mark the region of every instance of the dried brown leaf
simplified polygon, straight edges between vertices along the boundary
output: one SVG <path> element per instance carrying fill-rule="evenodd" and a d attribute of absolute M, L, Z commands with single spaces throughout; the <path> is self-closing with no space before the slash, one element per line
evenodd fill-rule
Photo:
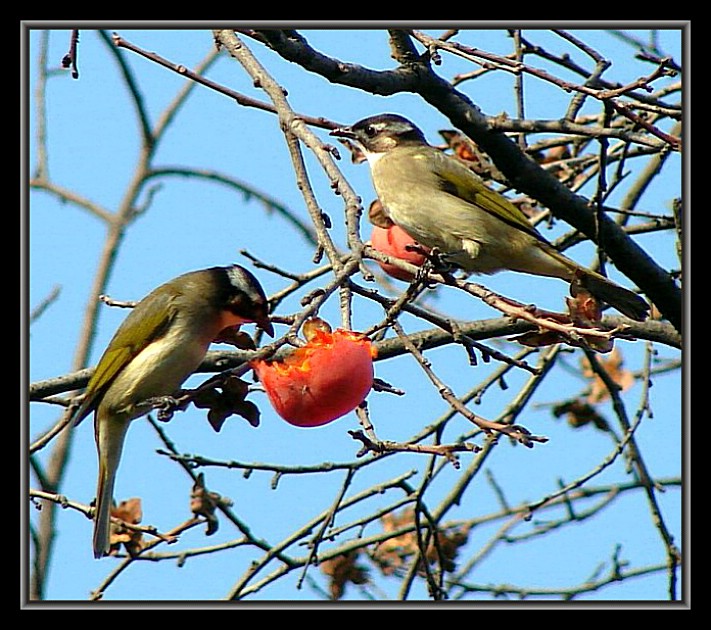
<path fill-rule="evenodd" d="M 368 217 L 371 224 L 384 229 L 388 229 L 394 225 L 393 221 L 387 215 L 379 199 L 377 199 L 370 203 L 368 213 Z"/>
<path fill-rule="evenodd" d="M 134 531 L 112 521 L 110 527 L 110 555 L 115 555 L 123 544 L 127 551 L 132 557 L 136 555 L 140 552 L 144 545 L 141 532 Z M 116 506 L 112 506 L 111 511 L 111 516 L 118 518 L 128 523 L 135 525 L 139 524 L 142 519 L 142 507 L 140 498 L 133 498 L 122 501 Z"/>
<path fill-rule="evenodd" d="M 489 156 L 484 152 L 468 137 L 464 134 L 456 130 L 440 130 L 439 132 L 453 152 L 456 157 L 465 162 L 468 167 L 476 173 L 486 179 L 491 179 L 505 183 L 506 179 L 502 172 L 497 168 Z"/>
<path fill-rule="evenodd" d="M 232 501 L 229 498 L 223 497 L 218 493 L 210 491 L 205 487 L 204 473 L 200 473 L 192 489 L 190 497 L 190 509 L 193 514 L 204 517 L 207 522 L 206 536 L 212 535 L 218 530 L 219 524 L 217 517 L 215 513 L 218 507 L 228 507 L 232 505 Z"/>
<path fill-rule="evenodd" d="M 606 359 L 599 359 L 599 364 L 604 370 L 613 382 L 619 387 L 620 391 L 625 391 L 633 385 L 635 379 L 632 372 L 623 368 L 624 359 L 620 350 L 616 347 Z M 594 371 L 587 358 L 583 357 L 581 360 L 581 367 L 583 375 L 591 380 L 591 387 L 590 392 L 587 397 L 588 402 L 592 404 L 598 403 L 606 400 L 609 396 L 609 391 L 603 380 Z"/>
<path fill-rule="evenodd" d="M 364 584 L 369 580 L 368 569 L 362 565 L 356 563 L 360 553 L 357 549 L 349 552 L 321 562 L 319 566 L 322 572 L 331 578 L 329 585 L 330 593 L 332 599 L 336 600 L 341 598 L 348 582 L 355 584 Z"/>
<path fill-rule="evenodd" d="M 391 575 L 404 565 L 408 559 L 418 552 L 418 537 L 416 532 L 409 532 L 388 539 L 378 544 L 371 554 L 372 558 L 384 575 Z M 458 550 L 468 539 L 468 528 L 459 528 L 436 532 L 437 542 L 431 536 L 425 555 L 429 564 L 441 563 L 443 570 L 452 572 L 455 568 L 455 561 Z M 413 524 L 414 520 L 414 510 L 408 509 L 399 514 L 387 514 L 380 518 L 384 532 L 391 532 Z M 420 573 L 424 569 L 420 564 Z"/>
<path fill-rule="evenodd" d="M 239 326 L 231 326 L 222 330 L 214 340 L 214 343 L 223 343 L 235 346 L 240 349 L 249 350 L 256 350 L 256 346 L 254 341 L 251 336 L 247 333 L 239 330 Z"/>
<path fill-rule="evenodd" d="M 573 279 L 570 286 L 570 292 L 572 297 L 567 297 L 566 302 L 571 319 L 578 327 L 589 327 L 594 328 L 599 327 L 602 317 L 602 310 L 597 300 L 586 288 L 582 286 L 580 278 L 577 274 Z"/>
<path fill-rule="evenodd" d="M 260 418 L 260 411 L 254 403 L 245 399 L 249 391 L 249 384 L 235 376 L 228 376 L 219 386 L 221 390 L 211 389 L 198 392 L 192 399 L 196 407 L 208 409 L 207 419 L 214 430 L 219 432 L 227 418 L 235 414 L 244 418 L 254 427 L 259 426 Z"/>
<path fill-rule="evenodd" d="M 602 431 L 609 431 L 609 426 L 605 418 L 597 412 L 594 406 L 580 399 L 568 401 L 553 407 L 553 414 L 557 417 L 565 415 L 568 423 L 573 428 L 579 428 L 587 425 L 591 423 L 598 429 Z"/>

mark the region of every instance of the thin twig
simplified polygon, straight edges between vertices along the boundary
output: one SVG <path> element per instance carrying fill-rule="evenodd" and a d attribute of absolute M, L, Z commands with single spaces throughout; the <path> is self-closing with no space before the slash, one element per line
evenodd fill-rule
<path fill-rule="evenodd" d="M 521 425 L 513 425 L 487 420 L 473 413 L 456 397 L 448 386 L 436 376 L 429 363 L 422 354 L 408 338 L 399 324 L 394 321 L 393 328 L 403 341 L 408 350 L 415 358 L 440 394 L 455 410 L 488 434 L 495 432 L 507 435 L 513 439 L 528 447 L 532 447 L 537 442 L 542 444 L 549 440 L 545 437 L 533 435 Z"/>

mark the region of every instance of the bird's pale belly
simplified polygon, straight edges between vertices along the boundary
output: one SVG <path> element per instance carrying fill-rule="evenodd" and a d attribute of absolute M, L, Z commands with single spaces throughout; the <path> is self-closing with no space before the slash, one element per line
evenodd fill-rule
<path fill-rule="evenodd" d="M 114 392 L 121 402 L 121 408 L 113 408 L 117 412 L 134 416 L 130 408 L 150 398 L 169 395 L 178 390 L 186 378 L 199 366 L 205 355 L 208 346 L 200 344 L 188 345 L 177 343 L 169 335 L 164 338 L 151 344 L 136 356 L 126 368 L 117 376 L 103 398 L 102 405 L 111 408 Z"/>
<path fill-rule="evenodd" d="M 480 274 L 491 274 L 506 269 L 527 273 L 563 277 L 569 276 L 569 270 L 542 250 L 536 237 L 523 231 L 509 226 L 489 213 L 470 205 L 463 209 L 447 197 L 439 199 L 430 195 L 431 205 L 425 208 L 413 207 L 406 198 L 401 198 L 397 195 L 384 195 L 381 199 L 386 212 L 393 221 L 421 244 L 432 249 L 436 248 L 446 261 L 456 265 L 467 271 Z"/>
<path fill-rule="evenodd" d="M 449 229 L 445 220 L 433 213 L 413 213 L 407 208 L 403 209 L 397 202 L 388 206 L 388 213 L 393 222 L 403 229 L 419 243 L 431 249 L 436 249 L 450 263 L 472 272 L 484 274 L 490 274 L 511 266 L 509 260 L 512 247 L 503 248 L 492 242 L 474 226 L 468 227 L 471 237 L 465 238 Z"/>

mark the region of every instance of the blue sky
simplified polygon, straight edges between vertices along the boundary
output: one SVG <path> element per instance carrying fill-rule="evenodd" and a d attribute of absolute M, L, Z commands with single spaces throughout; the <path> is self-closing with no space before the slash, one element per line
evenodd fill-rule
<path fill-rule="evenodd" d="M 199 180 L 174 177 L 161 180 L 147 211 L 129 227 L 107 289 L 115 299 L 135 300 L 168 279 L 191 269 L 247 261 L 239 253 L 242 249 L 293 272 L 313 269 L 313 252 L 300 235 L 257 202 L 224 187 Z M 79 44 L 79 81 L 66 75 L 50 78 L 47 90 L 50 179 L 114 212 L 131 178 L 138 149 L 136 115 L 108 51 L 95 32 L 85 30 Z M 81 321 L 106 228 L 94 217 L 41 191 L 30 193 L 28 218 L 29 304 L 31 310 L 58 285 L 59 297 L 29 330 L 29 382 L 70 372 Z M 304 220 L 309 220 L 275 116 L 240 106 L 214 91 L 198 86 L 170 128 L 154 159 L 157 166 L 186 165 L 227 173 L 272 196 Z M 497 550 L 470 578 L 477 583 L 557 586 L 581 583 L 622 544 L 622 555 L 635 566 L 658 563 L 664 552 L 640 492 L 620 507 L 549 538 Z M 512 505 L 534 500 L 595 467 L 613 448 L 609 437 L 590 428 L 574 432 L 551 416 L 550 403 L 583 391 L 587 383 L 578 375 L 579 354 L 564 355 L 562 368 L 538 390 L 521 423 L 551 440 L 530 450 L 501 443 L 486 463 Z M 255 429 L 235 416 L 216 434 L 197 409 L 178 415 L 165 427 L 180 452 L 201 454 L 215 460 L 291 465 L 354 461 L 359 445 L 346 432 L 360 428 L 354 413 L 320 429 L 304 430 L 287 425 L 272 412 L 263 393 L 250 396 L 262 409 L 262 424 Z M 274 544 L 333 504 L 345 474 L 284 475 L 273 490 L 271 473 L 205 468 L 209 486 L 235 500 L 235 511 L 259 538 Z M 384 98 L 327 83 L 248 40 L 247 44 L 287 92 L 293 110 L 345 124 L 385 110 L 401 113 L 418 122 L 432 143 L 440 142 L 437 131 L 451 125 L 413 94 Z M 229 552 L 194 558 L 179 569 L 174 562 L 137 562 L 107 590 L 105 600 L 212 600 L 224 598 L 247 564 L 262 554 L 242 546 Z M 162 445 L 145 418 L 131 425 L 117 484 L 117 497 L 142 496 L 145 522 L 167 529 L 185 519 L 190 481 L 183 471 L 155 450 Z M 381 439 L 404 440 L 447 411 L 447 406 L 412 359 L 378 361 L 375 375 L 407 391 L 403 398 L 377 392 L 368 396 L 370 411 Z M 91 555 L 91 522 L 75 511 L 58 511 L 59 530 L 46 597 L 53 600 L 84 600 L 115 564 L 113 558 L 95 562 Z M 681 379 L 679 371 L 655 377 L 650 400 L 654 414 L 636 435 L 655 477 L 680 474 Z M 385 32 L 329 30 L 307 32 L 311 45 L 335 57 L 378 69 L 392 68 Z M 209 30 L 120 29 L 121 36 L 174 62 L 193 68 L 213 46 Z M 88 504 L 94 495 L 97 464 L 90 421 L 77 428 L 62 494 Z M 154 123 L 186 79 L 138 56 L 126 54 Z M 497 292 L 559 310 L 567 288 L 560 281 L 504 273 L 478 280 Z M 462 350 L 444 348 L 426 353 L 438 373 L 459 396 L 467 393 L 492 366 L 470 367 Z M 628 46 L 600 30 L 576 32 L 615 62 L 607 77 L 625 83 L 651 71 L 648 64 L 634 63 Z M 494 74 L 461 87 L 487 115 L 515 111 L 510 75 Z M 674 156 L 638 207 L 653 213 L 669 213 L 671 199 L 680 193 L 680 158 Z M 413 469 L 421 476 L 429 461 L 421 455 L 390 457 L 360 473 L 352 493 Z M 305 151 L 310 178 L 320 204 L 333 220 L 332 237 L 345 248 L 342 199 L 334 195 L 316 161 Z M 567 102 L 557 90 L 540 81 L 526 80 L 527 116 L 552 119 L 563 116 Z M 496 313 L 479 301 L 452 291 L 438 291 L 428 303 L 463 320 L 496 317 Z M 471 485 L 451 519 L 464 519 L 494 510 L 497 502 L 483 475 Z M 253 600 L 321 600 L 323 595 L 308 583 L 295 590 L 300 571 L 254 594 Z M 224 56 L 208 71 L 211 80 L 267 101 L 236 62 Z M 508 389 L 491 388 L 474 411 L 495 420 L 528 377 L 520 371 L 507 376 Z M 666 580 L 660 574 L 626 582 L 613 591 L 618 599 L 664 599 Z M 96 361 L 126 312 L 103 306 L 91 363 Z M 645 235 L 637 241 L 664 267 L 679 267 L 667 236 Z M 506 55 L 512 41 L 500 30 L 480 30 L 466 40 L 468 45 Z M 340 168 L 367 205 L 373 195 L 367 168 L 343 159 Z M 217 535 L 205 539 L 200 528 L 186 534 L 178 545 L 188 548 L 219 544 L 240 534 L 224 520 Z M 33 403 L 29 411 L 30 440 L 57 421 L 57 407 Z M 665 518 L 681 544 L 680 492 L 675 488 L 660 496 Z M 427 494 L 434 506 L 461 473 L 446 466 Z M 354 328 L 366 328 L 381 316 L 380 309 L 361 299 L 354 310 Z M 55 30 L 49 40 L 50 65 L 57 65 L 68 48 L 69 30 Z M 634 371 L 644 365 L 645 343 L 619 343 L 628 368 Z M 660 50 L 681 62 L 680 31 L 660 31 Z M 587 60 L 550 33 L 530 31 L 530 37 L 542 45 L 569 52 L 582 64 Z M 29 32 L 29 98 L 36 84 L 39 32 Z M 29 101 L 28 163 L 31 175 L 37 158 L 34 102 Z M 256 270 L 268 295 L 287 286 L 284 277 Z M 446 55 L 437 72 L 449 77 L 472 66 Z M 596 477 L 595 486 L 625 478 L 622 462 Z M 623 395 L 631 415 L 640 405 L 642 389 L 638 383 Z M 595 250 L 584 244 L 567 252 L 577 261 L 591 263 Z M 338 325 L 338 299 L 330 299 L 320 315 Z M 452 440 L 469 428 L 465 420 L 450 424 L 443 441 Z M 280 305 L 279 313 L 297 312 L 303 291 Z M 469 545 L 484 544 L 492 529 L 483 527 L 472 532 Z M 397 595 L 398 581 L 376 579 L 389 598 Z M 678 352 L 664 345 L 657 348 L 659 361 L 678 359 Z M 421 321 L 403 319 L 408 333 L 425 327 Z M 605 600 L 612 591 L 603 589 L 584 598 Z M 307 574 L 325 589 L 324 580 L 313 566 Z M 567 231 L 561 224 L 544 234 L 551 239 Z M 413 598 L 426 598 L 425 586 L 417 584 Z M 366 507 L 394 498 L 391 491 Z M 348 595 L 361 600 L 363 594 L 351 586 Z M 197 385 L 205 377 L 193 376 L 186 385 Z M 611 267 L 611 276 L 630 285 Z"/>

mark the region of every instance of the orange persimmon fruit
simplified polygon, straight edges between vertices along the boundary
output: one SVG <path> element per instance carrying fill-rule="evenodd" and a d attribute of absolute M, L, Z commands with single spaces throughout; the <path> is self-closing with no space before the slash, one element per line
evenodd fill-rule
<path fill-rule="evenodd" d="M 341 417 L 356 408 L 365 398 L 372 387 L 374 375 L 373 362 L 376 353 L 368 338 L 357 332 L 341 329 L 331 331 L 330 326 L 318 318 L 314 318 L 304 325 L 304 333 L 307 339 L 306 345 L 293 350 L 283 358 L 272 360 L 257 360 L 250 363 L 264 388 L 271 403 L 278 415 L 290 424 L 301 427 L 314 427 L 326 424 Z"/>
<path fill-rule="evenodd" d="M 425 261 L 425 256 L 422 252 L 407 248 L 410 246 L 418 246 L 418 242 L 404 230 L 395 224 L 387 228 L 373 226 L 371 237 L 371 244 L 374 249 L 417 266 L 421 266 Z M 410 281 L 415 277 L 410 273 L 392 264 L 377 261 L 381 268 L 389 275 L 399 280 Z M 424 251 L 428 249 L 421 247 Z"/>

